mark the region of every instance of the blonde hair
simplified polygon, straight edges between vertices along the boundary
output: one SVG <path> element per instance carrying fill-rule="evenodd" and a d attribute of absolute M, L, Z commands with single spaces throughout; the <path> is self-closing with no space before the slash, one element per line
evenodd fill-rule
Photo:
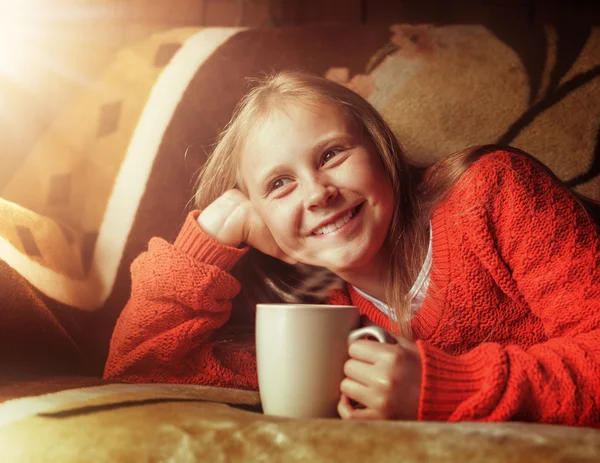
<path fill-rule="evenodd" d="M 289 104 L 332 104 L 344 113 L 374 144 L 394 192 L 395 206 L 385 246 L 389 256 L 389 277 L 386 283 L 386 299 L 389 306 L 394 308 L 400 332 L 411 338 L 409 291 L 421 268 L 428 245 L 431 210 L 434 205 L 477 156 L 469 155 L 450 156 L 428 173 L 428 182 L 422 182 L 424 169 L 410 163 L 389 126 L 375 108 L 355 92 L 339 84 L 311 74 L 287 71 L 275 74 L 255 82 L 255 86 L 240 101 L 231 120 L 221 134 L 198 179 L 195 200 L 196 208 L 203 209 L 227 190 L 236 187 L 242 188 L 237 156 L 250 131 L 256 125 L 266 120 L 272 112 Z M 252 249 L 236 267 L 234 273 L 242 285 L 242 292 L 237 302 L 253 308 L 256 303 L 282 301 L 293 302 L 324 301 L 331 289 L 344 283 L 328 270 L 304 265 L 291 266 Z"/>

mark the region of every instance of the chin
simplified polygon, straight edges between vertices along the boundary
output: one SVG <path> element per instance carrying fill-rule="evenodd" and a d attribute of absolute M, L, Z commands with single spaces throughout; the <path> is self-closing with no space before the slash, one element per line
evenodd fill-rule
<path fill-rule="evenodd" d="M 338 275 L 346 273 L 355 272 L 364 267 L 372 260 L 366 256 L 352 256 L 352 258 L 342 260 L 338 260 L 335 262 L 329 262 L 324 266 L 334 273 L 338 274 Z"/>
<path fill-rule="evenodd" d="M 356 244 L 348 246 L 339 246 L 335 248 L 315 250 L 311 250 L 306 259 L 299 257 L 297 261 L 312 266 L 323 267 L 338 275 L 346 273 L 355 272 L 371 263 L 377 257 L 377 251 L 370 246 L 362 246 Z"/>

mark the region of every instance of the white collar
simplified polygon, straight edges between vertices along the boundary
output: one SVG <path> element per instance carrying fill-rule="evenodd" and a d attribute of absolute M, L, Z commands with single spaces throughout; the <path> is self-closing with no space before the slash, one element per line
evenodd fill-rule
<path fill-rule="evenodd" d="M 408 295 L 411 301 L 412 315 L 413 317 L 415 315 L 422 305 L 428 286 L 432 262 L 432 227 L 430 222 L 430 234 L 427 254 L 419 274 Z M 370 302 L 377 308 L 385 314 L 392 320 L 396 321 L 396 316 L 395 311 L 390 308 L 386 303 L 364 292 L 355 286 L 353 286 L 355 291 Z"/>

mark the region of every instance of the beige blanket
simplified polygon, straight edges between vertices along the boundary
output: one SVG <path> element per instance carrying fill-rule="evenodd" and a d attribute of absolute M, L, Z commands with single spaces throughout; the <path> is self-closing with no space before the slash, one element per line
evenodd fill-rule
<path fill-rule="evenodd" d="M 438 462 L 442 463 L 595 462 L 600 461 L 600 430 L 513 423 L 509 424 L 384 422 L 345 422 L 334 419 L 306 420 L 269 417 L 261 414 L 257 393 L 198 386 L 104 384 L 0 402 L 0 453 L 2 463 L 41 462 L 49 463 L 104 462 L 214 462 L 225 461 L 262 462 Z M 46 386 L 48 391 L 89 383 L 89 380 L 64 378 L 20 384 L 22 393 L 33 390 L 39 395 Z M 0 387 L 0 397 L 9 395 L 7 388 Z"/>

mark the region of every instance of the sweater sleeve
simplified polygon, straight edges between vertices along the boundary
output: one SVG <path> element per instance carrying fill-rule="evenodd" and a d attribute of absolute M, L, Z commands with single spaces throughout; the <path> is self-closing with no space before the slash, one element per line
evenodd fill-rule
<path fill-rule="evenodd" d="M 600 238 L 598 228 L 576 199 L 541 167 L 524 156 L 500 151 L 482 158 L 469 169 L 458 185 L 465 212 L 458 220 L 466 233 L 468 245 L 488 268 L 493 268 L 496 282 L 510 298 L 519 299 L 541 320 L 547 342 L 525 347 L 485 342 L 464 355 L 452 356 L 422 341 L 417 342 L 424 362 L 420 411 L 420 419 L 457 421 L 466 420 L 500 421 L 515 420 L 572 425 L 598 425 L 600 421 Z"/>
<path fill-rule="evenodd" d="M 248 349 L 234 350 L 215 346 L 212 337 L 215 331 L 229 320 L 233 298 L 241 291 L 238 281 L 228 273 L 246 251 L 225 246 L 203 233 L 196 220 L 199 211 L 191 212 L 173 245 L 155 237 L 150 241 L 148 251 L 141 254 L 131 265 L 132 293 L 116 324 L 103 377 L 128 382 L 190 383 L 247 389 L 257 389 L 254 353 Z"/>

